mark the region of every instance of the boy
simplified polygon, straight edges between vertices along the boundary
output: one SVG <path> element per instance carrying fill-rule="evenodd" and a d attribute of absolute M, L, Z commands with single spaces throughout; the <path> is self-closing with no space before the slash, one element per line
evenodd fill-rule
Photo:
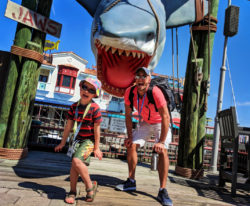
<path fill-rule="evenodd" d="M 95 157 L 97 157 L 100 161 L 102 158 L 102 153 L 99 148 L 100 136 L 100 125 L 102 118 L 99 106 L 91 99 L 99 96 L 101 87 L 101 82 L 95 79 L 89 77 L 80 82 L 80 100 L 77 102 L 71 105 L 70 109 L 68 112 L 67 124 L 66 124 L 61 142 L 58 146 L 55 147 L 55 152 L 61 151 L 64 146 L 71 131 L 74 125 L 75 121 L 77 122 L 76 141 L 77 141 L 76 146 L 75 152 L 72 157 L 72 163 L 70 173 L 70 191 L 66 197 L 65 202 L 70 204 L 74 204 L 76 196 L 76 188 L 79 174 L 80 175 L 85 185 L 87 194 L 86 199 L 87 202 L 91 202 L 94 200 L 97 189 L 97 181 L 92 182 L 89 175 L 87 165 L 89 165 L 90 155 L 93 151 Z"/>

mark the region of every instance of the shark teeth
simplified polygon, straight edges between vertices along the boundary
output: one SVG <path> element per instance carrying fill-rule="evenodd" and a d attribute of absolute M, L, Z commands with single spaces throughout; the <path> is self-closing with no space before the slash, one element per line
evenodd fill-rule
<path fill-rule="evenodd" d="M 130 56 L 130 51 L 126 50 L 125 52 L 127 57 Z"/>
<path fill-rule="evenodd" d="M 124 55 L 128 56 L 126 57 L 133 56 L 133 58 L 144 58 L 148 55 L 146 53 L 142 52 L 135 51 L 133 50 L 134 51 L 120 49 L 112 47 L 111 46 L 102 44 L 98 39 L 95 39 L 95 44 L 97 48 L 104 49 L 107 53 L 110 49 L 112 54 L 113 54 L 117 53 L 119 56 Z"/>
<path fill-rule="evenodd" d="M 112 54 L 114 54 L 115 53 L 117 49 L 112 47 L 111 50 Z"/>
<path fill-rule="evenodd" d="M 124 51 L 125 50 L 118 49 L 118 54 L 121 55 L 122 55 L 122 54 Z"/>
<path fill-rule="evenodd" d="M 110 46 L 105 46 L 105 50 L 107 53 L 110 48 Z"/>
<path fill-rule="evenodd" d="M 133 57 L 135 58 L 136 56 L 136 52 L 132 52 Z"/>

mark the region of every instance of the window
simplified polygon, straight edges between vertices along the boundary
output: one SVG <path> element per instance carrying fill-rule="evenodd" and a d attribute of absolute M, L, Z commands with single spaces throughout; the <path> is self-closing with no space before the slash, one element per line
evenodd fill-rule
<path fill-rule="evenodd" d="M 48 80 L 48 76 L 40 75 L 39 77 L 39 81 L 42 82 L 47 82 Z"/>
<path fill-rule="evenodd" d="M 64 75 L 63 78 L 62 86 L 65 87 L 70 87 L 71 85 L 70 84 L 71 80 L 71 76 Z"/>
<path fill-rule="evenodd" d="M 49 75 L 48 71 L 42 70 L 41 70 L 38 81 L 37 89 L 40 90 L 46 90 L 47 85 L 48 81 L 48 75 Z"/>
<path fill-rule="evenodd" d="M 72 84 L 72 88 L 75 88 L 75 84 L 76 78 L 73 78 Z"/>
<path fill-rule="evenodd" d="M 59 65 L 58 76 L 55 91 L 57 92 L 69 94 L 74 95 L 75 88 L 75 84 L 78 71 L 78 69 L 71 67 L 63 65 Z"/>

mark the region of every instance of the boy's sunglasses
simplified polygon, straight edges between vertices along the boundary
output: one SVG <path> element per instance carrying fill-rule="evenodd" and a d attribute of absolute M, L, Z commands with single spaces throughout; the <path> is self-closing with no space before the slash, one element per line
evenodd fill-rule
<path fill-rule="evenodd" d="M 138 80 L 139 79 L 145 80 L 147 76 L 142 76 L 136 75 L 135 78 L 136 79 Z"/>
<path fill-rule="evenodd" d="M 85 91 L 87 91 L 91 94 L 96 94 L 96 90 L 91 88 L 89 88 L 84 84 L 82 84 L 81 88 Z"/>

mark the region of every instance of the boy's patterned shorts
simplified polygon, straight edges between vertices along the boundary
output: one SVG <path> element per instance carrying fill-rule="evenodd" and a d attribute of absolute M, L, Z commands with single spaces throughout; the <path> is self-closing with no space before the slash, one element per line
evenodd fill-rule
<path fill-rule="evenodd" d="M 74 152 L 73 158 L 77 158 L 79 159 L 88 166 L 90 163 L 90 156 L 94 149 L 94 143 L 90 140 L 89 139 L 76 143 L 75 150 L 75 154 Z"/>

